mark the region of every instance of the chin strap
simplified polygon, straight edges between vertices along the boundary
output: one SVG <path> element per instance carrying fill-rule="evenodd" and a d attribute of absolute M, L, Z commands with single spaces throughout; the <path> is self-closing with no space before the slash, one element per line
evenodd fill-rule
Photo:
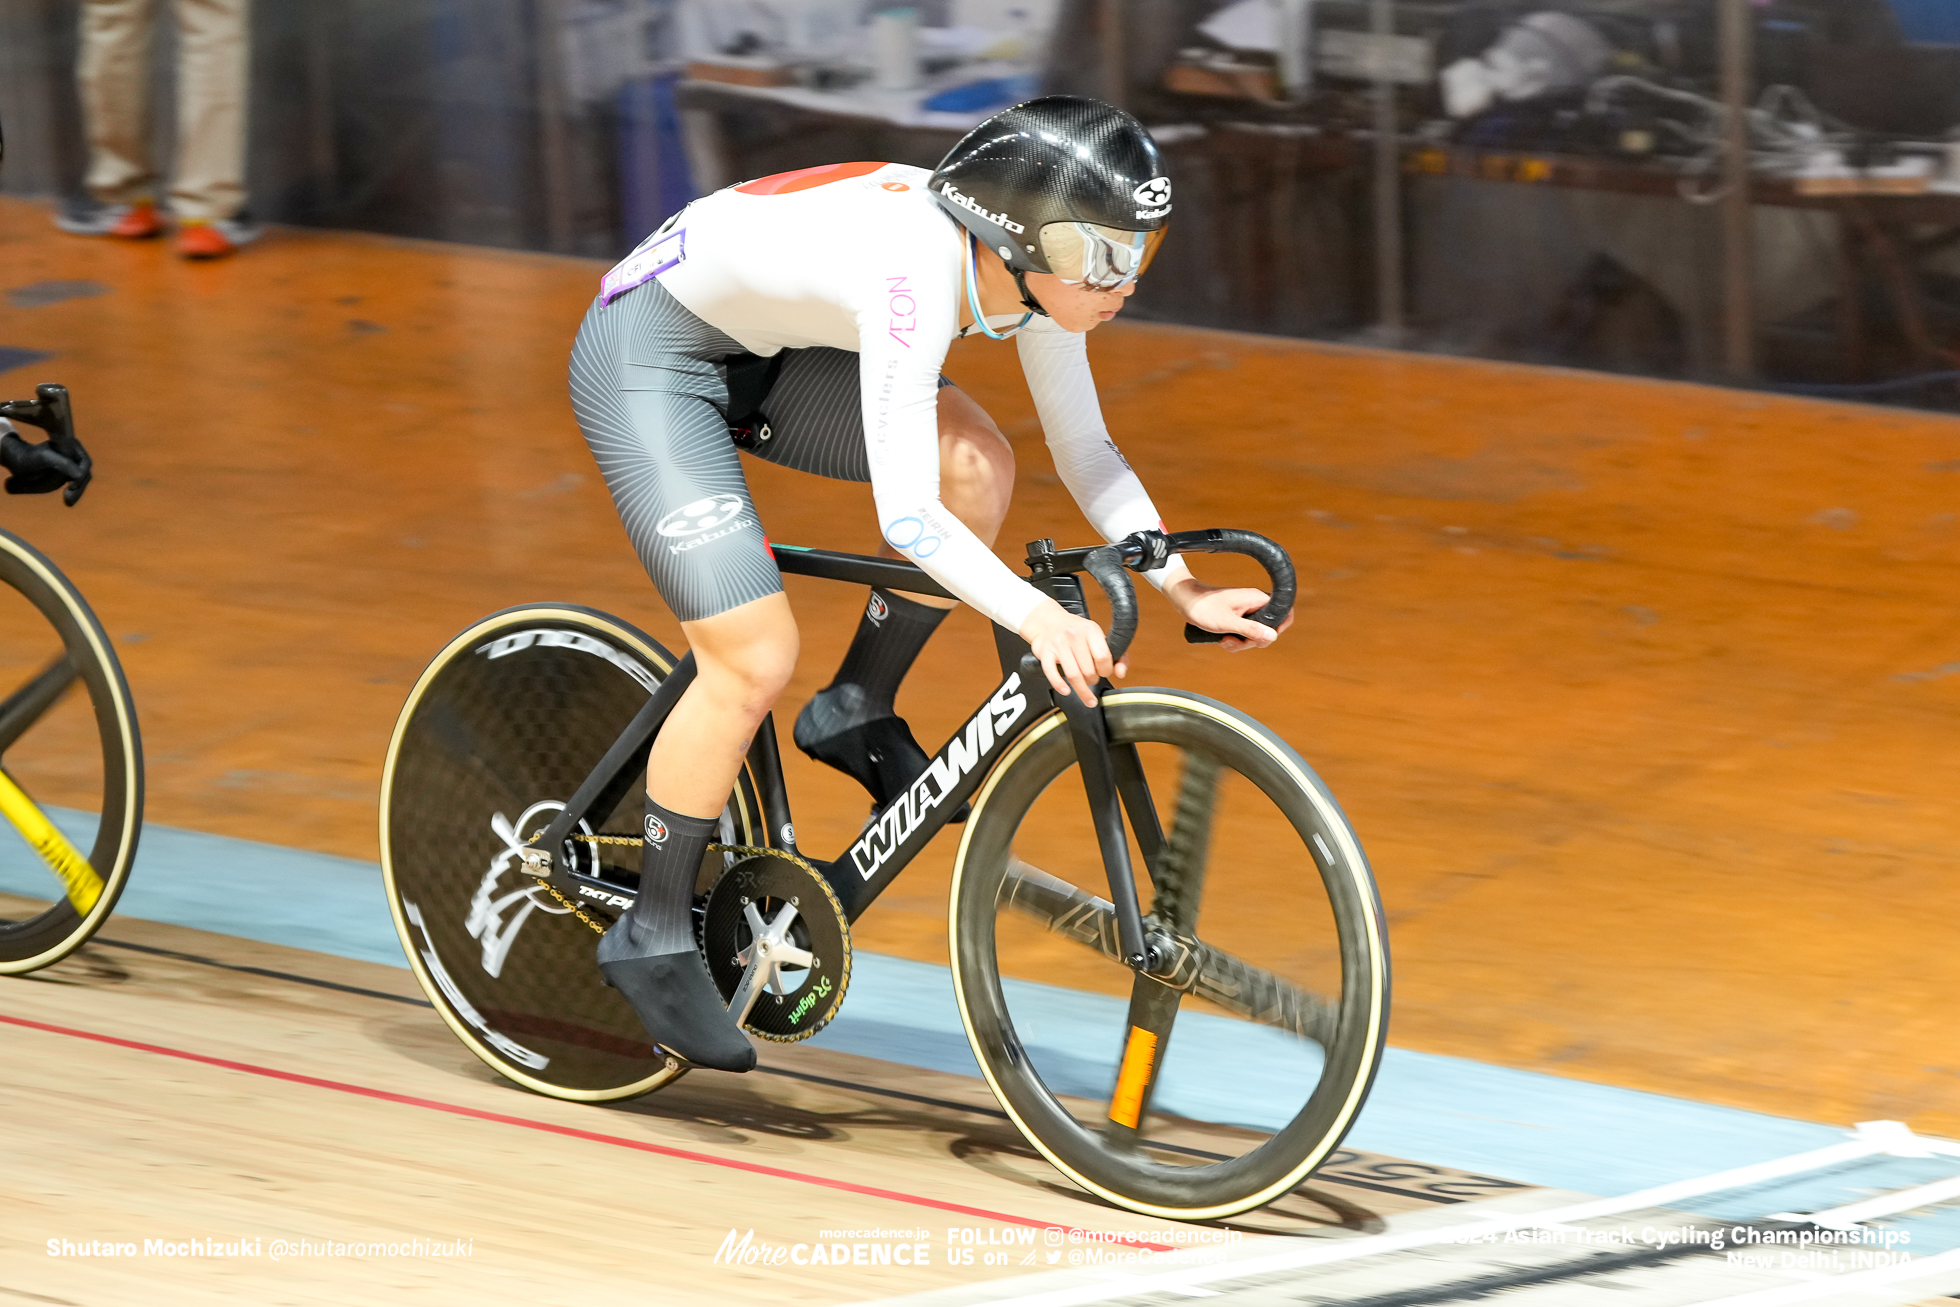
<path fill-rule="evenodd" d="M 1023 270 L 1018 269 L 1010 269 L 1020 294 L 1021 304 L 1032 313 L 1045 317 L 1050 316 L 1026 286 Z"/>
<path fill-rule="evenodd" d="M 1023 315 L 1021 321 L 1004 333 L 997 333 L 988 325 L 978 299 L 975 265 L 977 243 L 969 235 L 964 264 L 966 294 L 970 312 L 975 324 L 985 336 L 991 339 L 1003 340 L 1018 332 L 1028 321 L 1034 312 L 1044 312 L 1030 301 L 1023 286 L 1023 303 L 1029 305 L 1032 311 Z M 1017 283 L 1021 274 L 1015 272 Z"/>

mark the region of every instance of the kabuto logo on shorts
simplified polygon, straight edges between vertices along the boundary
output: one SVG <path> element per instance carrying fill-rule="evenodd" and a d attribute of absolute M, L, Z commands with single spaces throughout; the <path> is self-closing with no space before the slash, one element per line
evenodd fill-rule
<path fill-rule="evenodd" d="M 670 539 L 692 537 L 724 525 L 739 517 L 745 505 L 740 497 L 732 494 L 719 494 L 697 500 L 664 515 L 656 526 L 657 535 Z"/>
<path fill-rule="evenodd" d="M 875 625 L 881 625 L 883 621 L 889 614 L 889 607 L 882 595 L 872 592 L 866 611 L 867 618 Z"/>
<path fill-rule="evenodd" d="M 668 829 L 658 817 L 652 814 L 647 814 L 644 821 L 646 837 L 649 841 L 657 845 L 663 845 L 668 838 Z"/>

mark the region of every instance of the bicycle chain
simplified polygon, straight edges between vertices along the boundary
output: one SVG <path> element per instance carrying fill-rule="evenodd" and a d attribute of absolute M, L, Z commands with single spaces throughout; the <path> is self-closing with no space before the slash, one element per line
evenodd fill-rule
<path fill-rule="evenodd" d="M 809 861 L 784 850 L 758 846 L 709 844 L 704 852 L 733 853 L 744 856 L 772 856 L 793 862 L 815 877 L 822 876 Z M 580 921 L 602 936 L 608 928 L 587 915 L 582 907 L 566 898 L 547 878 L 532 875 L 531 878 Z M 584 843 L 645 846 L 644 836 L 601 835 L 574 835 L 571 839 Z M 526 842 L 533 844 L 545 832 L 539 831 Z"/>

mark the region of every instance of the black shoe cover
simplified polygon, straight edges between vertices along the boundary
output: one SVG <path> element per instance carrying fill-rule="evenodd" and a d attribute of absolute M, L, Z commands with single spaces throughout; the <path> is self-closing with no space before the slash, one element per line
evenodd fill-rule
<path fill-rule="evenodd" d="M 929 759 L 904 720 L 894 715 L 879 717 L 821 737 L 814 735 L 815 716 L 807 706 L 798 718 L 793 740 L 806 755 L 855 778 L 881 807 L 902 792 L 927 768 Z"/>
<path fill-rule="evenodd" d="M 930 760 L 903 719 L 894 715 L 878 717 L 820 738 L 814 733 L 817 722 L 812 703 L 798 716 L 793 737 L 798 747 L 810 757 L 854 777 L 872 796 L 876 807 L 880 809 L 902 793 L 927 770 Z M 951 820 L 963 822 L 971 807 L 964 804 Z"/>
<path fill-rule="evenodd" d="M 598 945 L 598 962 L 606 982 L 626 997 L 655 1043 L 696 1066 L 732 1072 L 747 1072 L 756 1066 L 756 1050 L 729 1013 L 699 952 L 693 949 L 668 954 L 633 956 L 632 919 L 629 913 L 608 930 Z"/>

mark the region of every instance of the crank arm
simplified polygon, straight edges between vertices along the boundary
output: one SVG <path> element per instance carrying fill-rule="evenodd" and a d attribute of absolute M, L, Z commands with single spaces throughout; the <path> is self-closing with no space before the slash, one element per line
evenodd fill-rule
<path fill-rule="evenodd" d="M 1238 1016 L 1328 1046 L 1336 1033 L 1339 1016 L 1330 1004 L 1305 989 L 1188 935 L 1152 931 L 1152 941 L 1162 960 L 1160 966 L 1145 973 L 1169 988 L 1203 998 Z M 1114 905 L 1017 859 L 1011 864 L 1002 892 L 1001 903 L 1034 918 L 1051 931 L 1091 947 L 1114 961 L 1123 962 Z"/>
<path fill-rule="evenodd" d="M 772 964 L 765 958 L 753 953 L 736 988 L 728 1003 L 728 1012 L 738 1027 L 744 1024 L 766 987 L 772 973 Z"/>
<path fill-rule="evenodd" d="M 780 997 L 783 993 L 781 977 L 785 964 L 809 968 L 815 963 L 810 954 L 793 943 L 789 931 L 798 914 L 794 905 L 782 905 L 773 921 L 764 922 L 757 904 L 746 903 L 743 910 L 751 932 L 751 942 L 744 954 L 738 954 L 736 960 L 744 965 L 743 975 L 729 1001 L 728 1010 L 739 1026 L 744 1022 L 765 989 L 773 989 Z"/>

